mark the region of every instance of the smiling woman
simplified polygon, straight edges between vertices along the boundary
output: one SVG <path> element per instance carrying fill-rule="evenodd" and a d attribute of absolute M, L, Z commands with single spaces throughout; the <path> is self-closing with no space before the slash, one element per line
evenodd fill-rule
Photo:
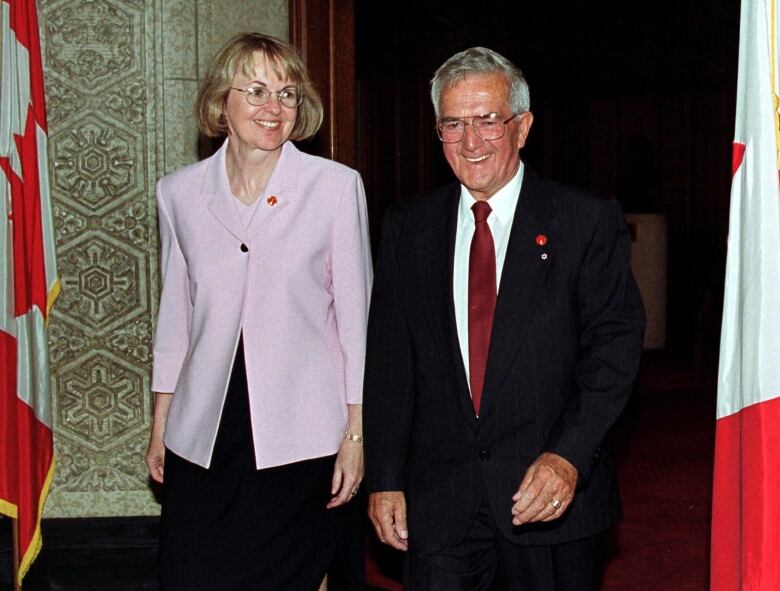
<path fill-rule="evenodd" d="M 224 113 L 224 102 L 232 86 L 235 75 L 240 72 L 246 77 L 252 77 L 255 72 L 255 58 L 261 56 L 267 59 L 277 77 L 283 76 L 290 80 L 300 92 L 302 98 L 291 140 L 309 139 L 318 131 L 323 119 L 322 104 L 318 93 L 296 51 L 289 46 L 271 37 L 257 34 L 238 35 L 226 45 L 214 58 L 201 85 L 196 104 L 196 116 L 201 132 L 210 137 L 215 137 L 225 134 L 227 129 Z"/>
<path fill-rule="evenodd" d="M 231 153 L 235 153 L 237 157 L 246 157 L 254 150 L 261 150 L 260 157 L 275 163 L 282 145 L 290 136 L 297 118 L 298 98 L 298 90 L 289 80 L 279 78 L 273 63 L 263 54 L 254 54 L 253 59 L 253 71 L 249 74 L 240 71 L 236 73 L 232 81 L 231 92 L 226 97 L 224 115 L 232 142 Z"/>
<path fill-rule="evenodd" d="M 147 460 L 152 478 L 163 483 L 160 547 L 161 589 L 317 589 L 334 554 L 338 524 L 349 518 L 341 513 L 358 510 L 353 500 L 363 477 L 362 424 L 362 383 L 371 264 L 364 192 L 359 174 L 345 166 L 299 152 L 289 140 L 306 139 L 318 130 L 323 117 L 322 104 L 297 53 L 282 41 L 259 34 L 241 34 L 230 41 L 213 59 L 198 96 L 196 114 L 203 135 L 228 137 L 212 157 L 160 179 L 157 194 L 160 233 L 162 290 L 155 341 L 152 387 L 156 394 L 154 419 Z"/>
<path fill-rule="evenodd" d="M 297 140 L 307 139 L 315 134 L 322 122 L 323 110 L 320 98 L 305 68 L 296 52 L 278 40 L 260 35 L 239 35 L 226 45 L 215 57 L 203 81 L 196 104 L 196 114 L 202 133 L 207 136 L 214 137 L 226 134 L 230 137 L 227 159 L 228 173 L 233 193 L 242 203 L 252 204 L 263 191 L 280 155 L 282 146 L 288 139 Z"/>

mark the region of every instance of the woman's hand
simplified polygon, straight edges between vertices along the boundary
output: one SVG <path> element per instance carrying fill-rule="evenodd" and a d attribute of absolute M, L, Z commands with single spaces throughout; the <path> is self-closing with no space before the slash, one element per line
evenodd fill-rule
<path fill-rule="evenodd" d="M 328 503 L 327 508 L 331 509 L 345 504 L 356 495 L 363 478 L 364 471 L 363 458 L 363 444 L 345 438 L 342 443 L 336 458 L 332 482 L 331 494 L 334 495 Z"/>
<path fill-rule="evenodd" d="M 163 483 L 165 450 L 163 439 L 165 425 L 173 395 L 170 393 L 155 393 L 155 397 L 152 427 L 149 444 L 146 456 L 146 462 L 149 469 L 151 478 L 158 483 Z"/>
<path fill-rule="evenodd" d="M 149 445 L 146 456 L 146 463 L 149 469 L 150 475 L 153 480 L 159 483 L 163 483 L 164 469 L 164 462 L 165 448 L 162 439 L 151 436 Z"/>
<path fill-rule="evenodd" d="M 348 414 L 347 433 L 359 437 L 358 441 L 345 438 L 342 442 L 335 463 L 331 491 L 332 497 L 327 506 L 328 510 L 346 504 L 356 495 L 363 478 L 364 470 L 362 435 L 362 405 L 351 403 L 348 407 Z"/>

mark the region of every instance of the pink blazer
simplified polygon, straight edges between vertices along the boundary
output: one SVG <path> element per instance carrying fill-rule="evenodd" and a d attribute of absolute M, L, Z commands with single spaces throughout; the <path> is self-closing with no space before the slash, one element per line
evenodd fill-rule
<path fill-rule="evenodd" d="M 367 315 L 372 273 L 364 190 L 359 173 L 340 164 L 300 152 L 291 142 L 285 143 L 279 160 L 247 229 L 241 221 L 229 187 L 225 163 L 227 140 L 214 156 L 161 178 L 157 186 L 162 289 L 154 345 L 152 391 L 174 393 L 164 435 L 165 445 L 180 456 L 206 468 L 210 463 L 237 343 L 243 332 L 253 438 L 258 469 L 337 453 L 345 429 L 348 404 L 361 404 Z"/>

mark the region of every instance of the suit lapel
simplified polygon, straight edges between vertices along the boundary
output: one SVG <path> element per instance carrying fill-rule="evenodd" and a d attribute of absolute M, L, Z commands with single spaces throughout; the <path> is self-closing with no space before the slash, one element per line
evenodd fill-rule
<path fill-rule="evenodd" d="M 449 340 L 450 356 L 453 362 L 457 398 L 459 406 L 468 424 L 476 429 L 477 419 L 475 415 L 459 339 L 455 311 L 453 288 L 454 262 L 456 237 L 458 226 L 458 212 L 460 197 L 460 184 L 455 184 L 453 188 L 446 218 L 447 224 L 445 228 L 446 265 L 440 266 L 446 271 L 446 275 L 443 279 L 443 286 L 446 296 L 447 308 L 447 328 Z"/>
<path fill-rule="evenodd" d="M 211 158 L 204 179 L 202 191 L 207 200 L 208 209 L 221 225 L 241 242 L 245 242 L 250 237 L 257 233 L 266 221 L 285 209 L 290 204 L 290 199 L 297 195 L 297 181 L 298 176 L 295 172 L 301 154 L 290 141 L 282 146 L 282 153 L 270 178 L 262 201 L 258 203 L 249 225 L 245 228 L 238 214 L 227 176 L 225 161 L 228 139 L 218 151 Z"/>
<path fill-rule="evenodd" d="M 453 184 L 445 189 L 444 194 L 432 201 L 425 219 L 419 220 L 417 239 L 414 249 L 417 254 L 416 291 L 424 296 L 415 321 L 426 327 L 425 333 L 431 337 L 430 349 L 441 355 L 443 364 L 448 364 L 455 386 L 456 402 L 468 423 L 475 427 L 476 422 L 470 397 L 468 384 L 458 338 L 453 295 L 453 273 L 455 242 L 460 189 L 460 184 Z"/>
<path fill-rule="evenodd" d="M 290 205 L 292 198 L 293 202 L 299 191 L 297 181 L 300 175 L 300 162 L 301 154 L 291 141 L 287 141 L 282 147 L 282 152 L 274 170 L 268 182 L 265 193 L 261 198 L 247 228 L 247 234 L 251 237 L 260 232 L 265 225 L 270 222 Z"/>
<path fill-rule="evenodd" d="M 245 241 L 245 229 L 240 219 L 234 203 L 227 176 L 225 161 L 228 140 L 225 140 L 219 150 L 211 157 L 206 170 L 202 187 L 202 193 L 207 203 L 207 207 L 210 212 L 224 228 L 241 242 Z"/>
<path fill-rule="evenodd" d="M 541 296 L 544 288 L 544 281 L 550 267 L 555 261 L 555 235 L 552 223 L 555 215 L 554 205 L 544 192 L 538 177 L 526 166 L 520 195 L 513 222 L 504 263 L 494 319 L 483 393 L 481 413 L 482 418 L 491 411 L 496 397 L 507 375 L 509 366 L 515 357 L 529 320 L 535 312 L 538 300 Z M 544 236 L 547 242 L 543 245 L 537 244 L 537 236 Z"/>

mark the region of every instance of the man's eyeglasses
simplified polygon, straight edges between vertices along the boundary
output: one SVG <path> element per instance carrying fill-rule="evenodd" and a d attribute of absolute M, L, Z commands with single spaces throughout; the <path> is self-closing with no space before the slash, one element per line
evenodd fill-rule
<path fill-rule="evenodd" d="M 485 115 L 463 118 L 444 118 L 436 122 L 436 128 L 438 136 L 443 143 L 459 143 L 463 138 L 467 125 L 471 125 L 476 135 L 486 141 L 501 139 L 505 133 L 507 123 L 521 113 L 515 113 L 506 119 L 502 119 L 500 114 L 492 112 Z"/>
<path fill-rule="evenodd" d="M 264 86 L 251 86 L 246 89 L 231 87 L 232 90 L 236 90 L 245 93 L 247 102 L 251 105 L 256 106 L 262 106 L 269 102 L 274 95 L 283 106 L 290 108 L 296 108 L 302 103 L 303 95 L 298 88 L 291 86 L 286 87 L 278 91 L 270 91 Z"/>

